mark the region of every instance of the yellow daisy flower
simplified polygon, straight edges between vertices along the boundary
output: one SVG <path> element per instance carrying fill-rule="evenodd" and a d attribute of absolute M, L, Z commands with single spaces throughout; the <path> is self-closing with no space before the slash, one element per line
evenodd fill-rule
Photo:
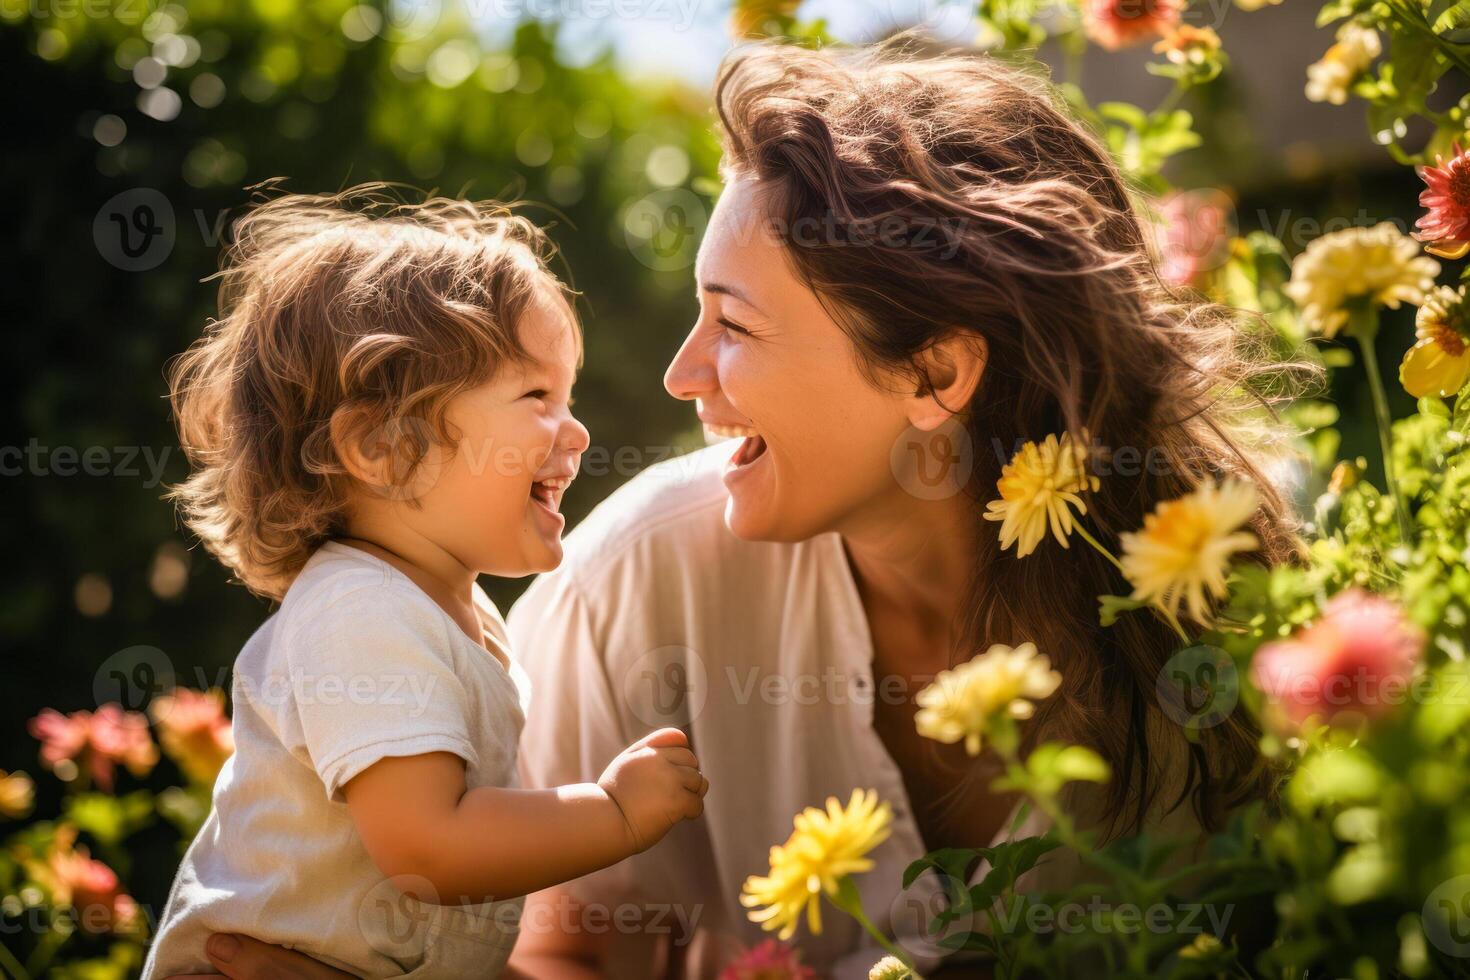
<path fill-rule="evenodd" d="M 972 756 L 979 754 L 983 738 L 995 718 L 1003 716 L 1019 719 L 1030 718 L 1034 712 L 1033 699 L 1039 700 L 1050 696 L 1060 684 L 1062 675 L 1051 669 L 1048 657 L 1038 654 L 1035 644 L 1027 642 L 1014 648 L 998 643 L 963 665 L 942 672 L 917 695 L 916 729 L 920 735 L 949 745 L 964 740 L 967 753 Z"/>
<path fill-rule="evenodd" d="M 793 935 L 804 910 L 812 934 L 821 934 L 820 895 L 836 896 L 842 878 L 872 869 L 874 862 L 865 856 L 889 836 L 892 813 L 888 803 L 880 801 L 875 790 L 854 790 L 847 806 L 843 808 L 834 797 L 827 798 L 825 810 L 809 807 L 794 818 L 794 830 L 785 844 L 770 848 L 770 875 L 747 877 L 739 901 L 749 910 L 747 917 L 767 931 L 779 929 L 779 938 L 784 941 Z"/>
<path fill-rule="evenodd" d="M 7 773 L 0 769 L 0 815 L 18 819 L 28 814 L 33 806 L 34 798 L 34 784 L 30 777 L 23 772 Z"/>
<path fill-rule="evenodd" d="M 1436 288 L 1419 308 L 1416 319 L 1416 331 L 1419 341 L 1407 352 L 1400 369 L 1400 379 L 1406 391 L 1417 398 L 1426 396 L 1449 397 L 1456 395 L 1470 380 L 1470 319 L 1467 315 L 1464 290 L 1441 285 Z"/>
<path fill-rule="evenodd" d="M 1079 515 L 1087 512 L 1081 493 L 1099 488 L 1099 480 L 1087 472 L 1087 450 L 1073 442 L 1069 433 L 1049 435 L 1043 443 L 1027 442 L 1003 468 L 997 487 L 1001 499 L 989 501 L 984 518 L 1001 522 L 1000 539 L 1002 550 L 1019 542 L 1017 557 L 1024 557 L 1034 551 L 1049 527 L 1058 542 L 1068 548 L 1068 536 L 1074 529 L 1073 506 Z"/>
<path fill-rule="evenodd" d="M 1255 534 L 1241 529 L 1256 512 L 1259 502 L 1255 488 L 1246 481 L 1227 479 L 1221 483 L 1207 483 L 1185 497 L 1160 503 L 1146 518 L 1142 530 L 1121 535 L 1123 573 L 1134 587 L 1132 598 L 1154 604 L 1176 617 L 1183 601 L 1195 622 L 1207 621 L 1210 601 L 1226 596 L 1226 581 L 1232 555 L 1260 547 Z"/>
<path fill-rule="evenodd" d="M 1293 263 L 1291 279 L 1283 289 L 1301 310 L 1305 325 L 1327 338 L 1333 338 L 1349 320 L 1348 303 L 1365 298 L 1376 304 L 1396 308 L 1403 302 L 1421 305 L 1440 271 L 1439 262 L 1420 253 L 1420 244 L 1387 221 L 1370 228 L 1352 228 L 1324 235 L 1312 241 Z"/>

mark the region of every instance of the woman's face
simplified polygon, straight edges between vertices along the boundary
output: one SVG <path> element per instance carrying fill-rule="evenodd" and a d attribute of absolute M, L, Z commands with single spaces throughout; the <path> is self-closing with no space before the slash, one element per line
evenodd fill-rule
<path fill-rule="evenodd" d="M 725 522 L 738 537 L 753 540 L 794 541 L 841 528 L 902 491 L 890 467 L 890 451 L 909 427 L 908 400 L 894 391 L 881 391 L 862 373 L 854 344 L 790 267 L 783 245 L 768 230 L 764 206 L 756 184 L 742 179 L 726 187 L 711 218 L 695 267 L 701 314 L 666 373 L 665 386 L 676 399 L 693 400 L 709 435 L 739 437 L 723 477 L 729 493 Z"/>

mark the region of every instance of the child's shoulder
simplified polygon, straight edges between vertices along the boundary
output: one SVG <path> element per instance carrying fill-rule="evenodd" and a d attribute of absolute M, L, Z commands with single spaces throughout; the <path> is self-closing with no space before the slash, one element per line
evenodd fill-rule
<path fill-rule="evenodd" d="M 293 634 L 305 630 L 371 629 L 374 622 L 393 622 L 400 628 L 418 626 L 438 633 L 442 617 L 432 600 L 399 571 L 380 559 L 349 546 L 327 542 L 311 557 L 288 589 L 275 618 L 278 632 Z"/>

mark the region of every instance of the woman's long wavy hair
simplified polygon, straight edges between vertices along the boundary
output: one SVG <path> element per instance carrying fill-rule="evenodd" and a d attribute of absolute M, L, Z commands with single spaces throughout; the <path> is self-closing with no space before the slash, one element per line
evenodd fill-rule
<path fill-rule="evenodd" d="M 1062 737 L 1097 749 L 1115 772 L 1098 815 L 1111 832 L 1138 829 L 1148 816 L 1190 800 L 1202 825 L 1213 828 L 1234 805 L 1273 794 L 1274 775 L 1255 750 L 1258 733 L 1239 711 L 1193 740 L 1160 709 L 1155 684 L 1179 639 L 1155 617 L 1132 613 L 1107 630 L 1099 627 L 1096 596 L 1125 589 L 1116 569 L 1089 548 L 1045 544 L 1023 560 L 998 547 L 998 525 L 980 518 L 1008 455 L 1023 442 L 1066 431 L 1093 447 L 1095 465 L 1115 464 L 1090 498 L 1087 519 L 1112 548 L 1160 501 L 1180 496 L 1206 480 L 1235 474 L 1257 485 L 1262 503 L 1253 523 L 1264 564 L 1292 560 L 1299 546 L 1284 493 L 1257 461 L 1281 459 L 1287 440 L 1260 392 L 1285 388 L 1300 368 L 1268 357 L 1269 344 L 1235 312 L 1174 293 L 1160 280 L 1138 206 L 1118 167 L 1098 139 L 1070 116 L 1053 87 L 1035 72 L 985 56 L 916 57 L 898 44 L 854 52 L 759 44 L 736 50 L 721 67 L 715 93 L 725 141 L 725 176 L 758 181 L 794 268 L 850 336 L 873 377 L 907 375 L 920 391 L 931 388 L 919 365 L 925 349 L 960 330 L 982 336 L 989 350 L 983 380 L 963 416 L 976 449 L 974 531 L 980 543 L 963 632 L 969 649 L 1033 640 L 1065 677 L 1060 691 L 1041 705 L 1027 739 Z M 1123 446 L 1155 462 L 1135 475 L 1119 472 Z M 874 227 L 929 229 L 924 237 L 862 234 Z M 828 228 L 826 236 L 791 234 L 803 228 Z"/>

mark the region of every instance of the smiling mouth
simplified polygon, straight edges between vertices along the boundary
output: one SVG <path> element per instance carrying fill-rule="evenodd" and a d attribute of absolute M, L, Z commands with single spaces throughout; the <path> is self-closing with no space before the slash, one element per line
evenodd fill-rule
<path fill-rule="evenodd" d="M 767 446 L 763 437 L 756 433 L 752 433 L 744 438 L 731 458 L 730 463 L 737 468 L 749 465 L 757 460 L 765 453 Z"/>
<path fill-rule="evenodd" d="M 534 482 L 531 488 L 530 495 L 531 499 L 553 513 L 560 513 L 559 508 L 562 497 L 573 480 L 569 477 L 554 477 Z"/>

